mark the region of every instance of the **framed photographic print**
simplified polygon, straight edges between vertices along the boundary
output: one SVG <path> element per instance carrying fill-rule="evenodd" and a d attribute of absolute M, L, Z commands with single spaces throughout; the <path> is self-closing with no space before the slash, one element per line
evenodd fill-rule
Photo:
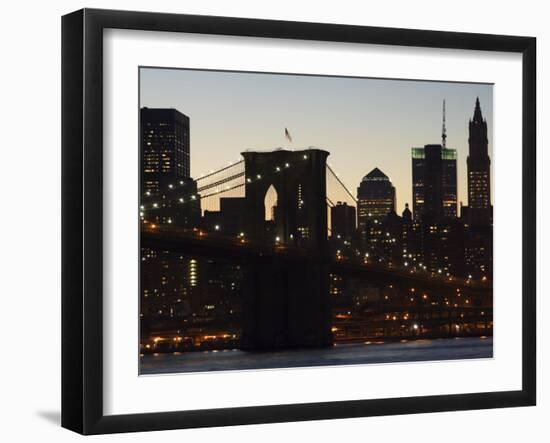
<path fill-rule="evenodd" d="M 535 38 L 231 18 L 85 9 L 62 17 L 63 253 L 62 426 L 84 434 L 91 434 L 535 405 L 536 400 L 535 291 L 536 230 L 535 205 L 535 47 Z"/>

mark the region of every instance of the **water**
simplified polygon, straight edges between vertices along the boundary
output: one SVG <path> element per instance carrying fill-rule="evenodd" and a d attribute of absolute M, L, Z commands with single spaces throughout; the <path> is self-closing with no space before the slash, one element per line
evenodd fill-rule
<path fill-rule="evenodd" d="M 392 363 L 401 362 L 493 358 L 493 339 L 489 338 L 470 338 L 419 340 L 378 344 L 374 342 L 367 344 L 341 344 L 328 348 L 320 349 L 255 352 L 236 350 L 194 352 L 171 354 L 143 355 L 140 360 L 140 374 L 158 374 L 192 372 L 302 367 L 344 365 L 351 364 Z"/>

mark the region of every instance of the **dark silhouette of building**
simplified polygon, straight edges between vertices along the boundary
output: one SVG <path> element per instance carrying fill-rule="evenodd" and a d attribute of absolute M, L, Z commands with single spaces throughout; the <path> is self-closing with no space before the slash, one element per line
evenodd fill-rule
<path fill-rule="evenodd" d="M 381 222 L 388 213 L 395 210 L 395 188 L 387 176 L 378 168 L 375 168 L 365 176 L 357 189 L 358 211 L 358 227 L 364 239 L 369 227 L 374 221 Z"/>
<path fill-rule="evenodd" d="M 343 239 L 350 242 L 355 236 L 356 232 L 356 210 L 354 206 L 350 206 L 345 202 L 337 202 L 337 204 L 330 209 L 331 213 L 331 237 L 339 239 Z"/>
<path fill-rule="evenodd" d="M 329 153 L 319 149 L 296 151 L 278 150 L 270 152 L 243 152 L 246 175 L 245 195 L 246 221 L 243 240 L 254 242 L 266 242 L 282 249 L 299 245 L 301 250 L 310 251 L 312 257 L 295 260 L 291 256 L 283 254 L 274 260 L 261 257 L 243 268 L 243 324 L 242 347 L 249 349 L 263 349 L 316 346 L 327 346 L 332 343 L 330 297 L 328 275 L 328 253 L 326 194 L 326 159 Z M 266 220 L 266 194 L 273 188 L 277 194 L 274 220 Z M 266 230 L 266 221 L 273 223 L 275 231 Z"/>
<path fill-rule="evenodd" d="M 438 219 L 444 217 L 457 217 L 457 184 L 456 149 L 444 148 L 439 144 L 427 145 L 422 148 L 412 148 L 413 214 L 415 220 L 419 220 L 426 216 Z"/>
<path fill-rule="evenodd" d="M 244 231 L 246 222 L 245 203 L 245 198 L 220 198 L 220 207 L 219 211 L 204 210 L 203 226 L 209 231 L 228 236 L 237 236 Z"/>
<path fill-rule="evenodd" d="M 465 230 L 464 251 L 465 249 L 465 274 L 470 277 L 476 279 L 487 279 L 492 280 L 493 266 L 493 225 L 466 225 Z"/>
<path fill-rule="evenodd" d="M 467 160 L 468 200 L 468 207 L 463 209 L 464 213 L 462 215 L 468 225 L 487 226 L 492 224 L 492 210 L 490 186 L 490 158 L 488 154 L 488 146 L 487 123 L 483 118 L 479 100 L 477 97 L 473 118 L 469 122 L 469 154 Z"/>
<path fill-rule="evenodd" d="M 406 203 L 405 208 L 402 213 L 402 229 L 400 246 L 402 255 L 403 263 L 417 263 L 419 267 L 423 269 L 422 258 L 421 231 L 421 223 L 413 219 L 408 203 Z"/>

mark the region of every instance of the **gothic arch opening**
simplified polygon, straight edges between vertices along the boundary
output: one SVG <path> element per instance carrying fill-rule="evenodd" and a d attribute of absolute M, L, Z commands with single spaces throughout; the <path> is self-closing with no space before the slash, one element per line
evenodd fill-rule
<path fill-rule="evenodd" d="M 277 192 L 274 186 L 270 184 L 270 186 L 266 192 L 264 199 L 265 217 L 265 221 L 275 221 L 275 216 L 278 198 Z"/>

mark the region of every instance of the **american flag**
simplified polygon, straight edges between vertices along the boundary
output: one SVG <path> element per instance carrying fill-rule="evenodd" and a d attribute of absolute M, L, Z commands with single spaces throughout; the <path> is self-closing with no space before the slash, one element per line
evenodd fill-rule
<path fill-rule="evenodd" d="M 292 138 L 287 128 L 285 126 L 285 136 L 288 140 L 291 144 L 292 142 Z"/>

